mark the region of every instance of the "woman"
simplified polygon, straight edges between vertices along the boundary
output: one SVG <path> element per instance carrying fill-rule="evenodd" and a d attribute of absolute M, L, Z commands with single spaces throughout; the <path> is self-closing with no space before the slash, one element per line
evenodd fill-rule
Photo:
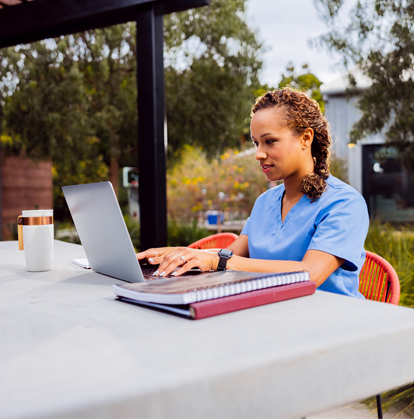
<path fill-rule="evenodd" d="M 158 274 L 163 277 L 179 267 L 173 274 L 179 275 L 194 267 L 199 267 L 202 271 L 214 270 L 223 266 L 228 269 L 256 272 L 283 272 L 307 270 L 319 289 L 336 293 L 363 298 L 358 291 L 358 277 L 365 260 L 364 243 L 369 223 L 367 208 L 364 200 L 358 191 L 329 174 L 329 147 L 331 143 L 327 121 L 323 116 L 317 103 L 305 94 L 288 88 L 269 92 L 258 98 L 252 110 L 251 135 L 257 149 L 255 158 L 269 181 L 284 180 L 283 184 L 266 191 L 257 199 L 251 214 L 237 240 L 226 249 L 232 252 L 223 251 L 220 258 L 217 250 L 200 251 L 187 248 L 163 248 L 151 249 L 137 254 L 138 260 L 146 260 L 152 264 L 160 264 Z"/>

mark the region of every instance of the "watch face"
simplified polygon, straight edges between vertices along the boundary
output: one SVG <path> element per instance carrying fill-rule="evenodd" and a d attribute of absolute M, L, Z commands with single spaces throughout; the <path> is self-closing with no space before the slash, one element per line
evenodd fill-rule
<path fill-rule="evenodd" d="M 221 257 L 230 258 L 233 254 L 233 252 L 229 250 L 226 249 L 222 249 L 219 253 L 219 254 Z"/>

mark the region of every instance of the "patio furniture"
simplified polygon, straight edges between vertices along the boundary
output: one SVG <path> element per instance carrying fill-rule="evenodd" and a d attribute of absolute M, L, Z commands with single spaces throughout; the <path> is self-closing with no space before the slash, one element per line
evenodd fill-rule
<path fill-rule="evenodd" d="M 383 258 L 376 254 L 368 251 L 366 251 L 366 259 L 359 277 L 360 282 L 359 289 L 366 299 L 389 303 L 391 304 L 398 305 L 400 297 L 400 286 L 398 276 L 391 264 Z"/>
<path fill-rule="evenodd" d="M 360 282 L 359 289 L 360 293 L 364 295 L 366 299 L 398 305 L 400 297 L 400 285 L 397 273 L 388 261 L 376 254 L 368 251 L 366 251 L 366 257 L 364 265 L 359 276 Z M 378 418 L 381 419 L 383 418 L 381 394 L 376 395 L 377 403 Z"/>
<path fill-rule="evenodd" d="M 188 246 L 189 248 L 198 249 L 225 248 L 233 243 L 238 237 L 238 235 L 228 232 L 220 233 L 211 235 L 205 238 L 199 240 L 193 243 Z"/>

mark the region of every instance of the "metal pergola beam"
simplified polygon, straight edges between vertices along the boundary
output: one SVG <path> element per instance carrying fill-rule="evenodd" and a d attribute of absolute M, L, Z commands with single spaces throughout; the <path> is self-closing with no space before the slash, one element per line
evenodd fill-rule
<path fill-rule="evenodd" d="M 0 9 L 0 48 L 37 41 L 42 39 L 61 36 L 136 20 L 137 34 L 137 65 L 138 111 L 139 188 L 141 236 L 141 249 L 167 245 L 166 157 L 163 49 L 163 15 L 209 4 L 209 0 L 37 0 L 18 5 Z"/>
<path fill-rule="evenodd" d="M 141 220 L 146 222 L 141 224 L 141 249 L 147 249 L 155 246 L 166 245 L 167 239 L 167 218 L 159 215 L 166 215 L 167 211 L 166 192 L 166 159 L 165 126 L 163 47 L 163 15 L 157 12 L 155 5 L 138 14 L 136 24 L 137 66 L 138 110 L 139 192 L 139 196 Z"/>
<path fill-rule="evenodd" d="M 36 0 L 19 5 L 11 6 L 0 10 L 0 48 L 71 34 L 133 21 L 137 13 L 148 6 L 155 7 L 157 14 L 163 15 L 209 4 L 209 0 L 95 0 L 86 0 L 82 1 L 70 0 Z"/>

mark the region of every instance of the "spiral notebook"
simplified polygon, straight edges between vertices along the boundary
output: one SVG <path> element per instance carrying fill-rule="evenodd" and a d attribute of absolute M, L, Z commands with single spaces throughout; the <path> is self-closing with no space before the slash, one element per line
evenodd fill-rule
<path fill-rule="evenodd" d="M 309 273 L 305 271 L 285 273 L 260 273 L 233 271 L 228 271 L 207 273 L 203 276 L 190 278 L 182 277 L 155 280 L 142 283 L 138 283 L 117 285 L 113 285 L 114 292 L 117 296 L 138 301 L 162 304 L 179 305 L 185 305 L 197 302 L 250 292 L 257 290 L 296 283 L 304 282 L 310 280 Z"/>
<path fill-rule="evenodd" d="M 186 305 L 171 305 L 139 301 L 118 296 L 118 300 L 131 304 L 174 314 L 195 320 L 206 318 L 246 309 L 310 295 L 315 293 L 316 285 L 313 281 L 304 281 L 304 282 L 272 287 L 220 298 L 212 299 L 193 303 Z"/>

